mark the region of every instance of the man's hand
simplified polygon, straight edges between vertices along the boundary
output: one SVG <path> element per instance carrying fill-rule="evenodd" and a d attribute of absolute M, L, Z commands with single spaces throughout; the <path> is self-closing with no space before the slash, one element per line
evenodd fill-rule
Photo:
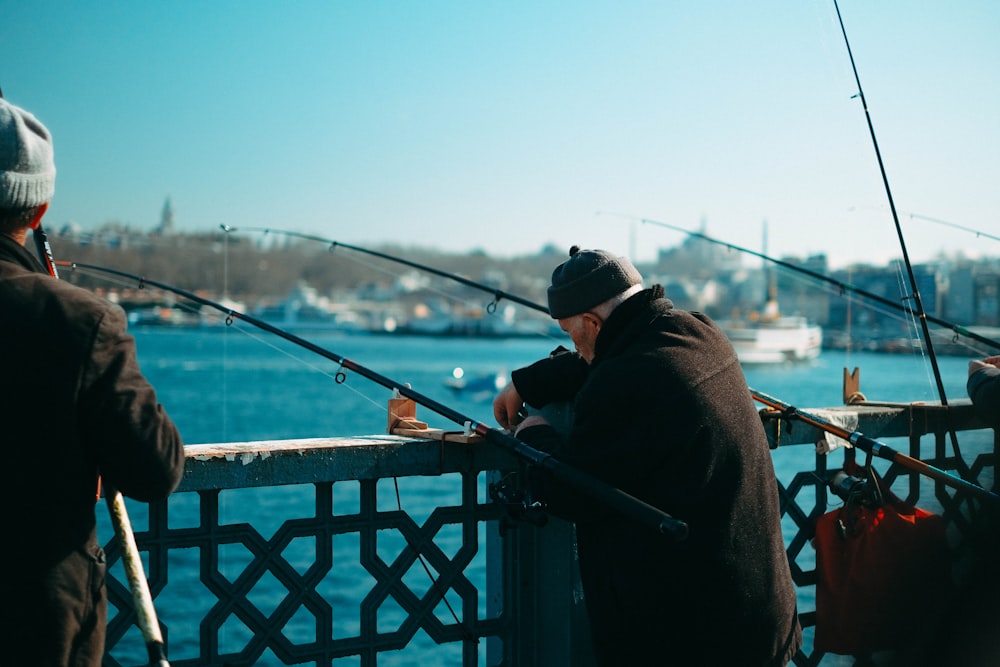
<path fill-rule="evenodd" d="M 524 403 L 514 384 L 510 381 L 494 400 L 493 405 L 495 419 L 503 429 L 510 430 L 518 425 L 526 415 L 524 411 Z"/>
<path fill-rule="evenodd" d="M 996 356 L 991 356 L 981 360 L 972 360 L 969 362 L 968 373 L 970 376 L 977 371 L 983 368 L 992 367 L 1000 368 L 1000 355 Z"/>

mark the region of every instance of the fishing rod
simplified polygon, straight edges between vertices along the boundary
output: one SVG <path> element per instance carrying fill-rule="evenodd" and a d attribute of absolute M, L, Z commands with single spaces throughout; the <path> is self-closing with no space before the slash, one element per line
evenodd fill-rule
<path fill-rule="evenodd" d="M 984 237 L 996 241 L 1000 241 L 1000 237 L 978 230 L 960 225 L 952 222 L 915 213 L 910 212 L 906 214 L 912 219 L 915 218 L 931 222 L 970 233 L 974 234 L 977 238 Z"/>
<path fill-rule="evenodd" d="M 994 503 L 1000 502 L 1000 496 L 983 488 L 920 460 L 906 455 L 874 439 L 864 436 L 861 432 L 845 429 L 822 417 L 800 409 L 771 396 L 751 388 L 752 397 L 759 402 L 781 412 L 786 419 L 797 419 L 846 440 L 859 450 L 896 463 L 955 488 L 971 493 L 978 497 L 986 499 Z"/>
<path fill-rule="evenodd" d="M 834 0 L 834 4 L 857 87 L 857 95 L 863 107 L 869 131 L 900 246 L 910 285 L 911 297 L 914 301 L 917 319 L 920 323 L 941 404 L 947 406 L 948 402 L 929 329 L 926 312 L 922 303 L 912 265 L 910 261 L 902 229 L 896 209 L 885 167 L 878 144 L 871 116 L 865 97 L 856 65 L 837 0 Z M 955 453 L 959 453 L 957 437 L 954 428 L 949 427 L 948 431 Z"/>
<path fill-rule="evenodd" d="M 569 475 L 565 481 L 585 490 L 593 480 L 606 487 L 602 482 L 532 448 L 503 432 L 477 423 L 441 404 L 353 362 L 290 333 L 262 321 L 181 289 L 118 270 L 79 263 L 61 262 L 60 265 L 97 271 L 136 280 L 140 287 L 149 284 L 225 313 L 227 318 L 236 318 L 279 336 L 355 371 L 383 386 L 392 389 L 456 423 L 465 425 L 495 444 L 512 451 L 520 457 L 552 469 L 559 468 L 559 474 Z M 919 472 L 978 494 L 984 492 L 982 488 L 968 483 L 917 459 L 895 452 L 886 446 L 861 435 L 849 432 L 821 418 L 802 411 L 765 394 L 750 389 L 754 399 L 786 412 L 789 416 L 807 420 L 814 425 L 853 443 L 860 449 L 894 460 Z M 612 487 L 600 492 L 610 491 L 616 507 L 623 502 L 626 506 L 631 501 L 638 503 L 643 516 L 658 522 L 663 514 L 654 508 L 642 507 L 643 503 Z M 662 520 L 656 527 L 662 532 L 673 529 L 685 535 L 687 526 L 673 518 L 668 518 L 668 528 L 664 528 Z M 670 521 L 681 525 L 675 527 Z"/>
<path fill-rule="evenodd" d="M 114 529 L 122 551 L 122 560 L 137 619 L 137 624 L 143 636 L 151 667 L 169 667 L 165 652 L 165 647 L 137 545 L 122 493 L 116 489 L 108 488 L 106 498 Z"/>
<path fill-rule="evenodd" d="M 495 300 L 488 306 L 487 311 L 492 313 L 500 300 L 505 299 L 549 315 L 548 308 L 521 297 L 458 275 L 385 253 L 348 244 L 306 233 L 262 227 L 246 227 L 238 228 L 222 224 L 221 229 L 227 233 L 240 231 L 282 235 L 329 244 L 329 251 L 333 252 L 338 246 L 344 248 L 401 264 L 461 283 L 467 286 L 492 294 Z"/>
<path fill-rule="evenodd" d="M 57 279 L 59 278 L 54 258 L 48 238 L 40 221 L 32 231 L 34 240 L 39 257 L 50 276 Z"/>
<path fill-rule="evenodd" d="M 791 270 L 838 287 L 842 292 L 853 293 L 870 300 L 914 316 L 919 314 L 906 305 L 871 292 L 866 291 L 856 286 L 823 274 L 765 254 L 716 239 L 702 233 L 688 230 L 665 222 L 644 218 L 634 218 L 645 224 L 650 224 L 681 232 L 693 237 L 737 251 L 751 255 Z M 1000 342 L 978 334 L 964 327 L 930 315 L 924 314 L 927 320 L 960 335 L 1000 350 Z"/>
<path fill-rule="evenodd" d="M 892 307 L 913 314 L 917 314 L 904 305 L 858 288 L 805 268 L 744 248 L 723 242 L 700 233 L 694 232 L 662 222 L 643 218 L 639 221 L 673 229 L 707 241 L 750 254 L 785 267 L 837 285 L 843 290 L 853 292 Z M 244 228 L 244 231 L 258 231 L 266 233 L 277 233 L 331 244 L 331 250 L 338 245 L 431 272 L 440 276 L 457 280 L 467 285 L 490 291 L 491 288 L 452 274 L 382 253 L 344 244 L 313 235 L 267 228 Z M 887 457 L 936 478 L 946 477 L 945 482 L 958 484 L 960 488 L 972 488 L 980 492 L 984 489 L 965 482 L 918 460 L 893 451 L 888 447 L 857 434 L 860 439 L 860 449 L 873 442 L 873 448 L 884 453 L 893 452 L 897 458 Z M 978 335 L 964 328 L 936 318 L 929 319 L 958 333 L 1000 349 L 1000 343 Z M 509 299 L 547 313 L 546 308 L 522 298 L 506 295 Z M 841 429 L 842 433 L 834 433 L 853 442 L 849 433 Z M 767 397 L 773 406 L 785 405 L 772 398 Z M 222 225 L 223 231 L 230 232 L 238 229 Z M 751 390 L 757 400 L 766 395 Z M 444 416 L 449 416 L 432 407 L 426 406 Z M 819 418 L 813 417 L 813 425 L 818 425 Z M 451 418 L 459 423 L 464 423 L 464 417 L 461 421 Z M 830 428 L 838 428 L 827 422 Z"/>
<path fill-rule="evenodd" d="M 385 253 L 343 243 L 315 235 L 293 231 L 262 227 L 248 227 L 238 228 L 220 224 L 224 232 L 258 232 L 266 234 L 277 234 L 329 244 L 331 252 L 340 247 L 388 260 L 443 277 L 494 295 L 496 300 L 487 307 L 487 312 L 493 312 L 498 301 L 503 298 L 548 315 L 548 308 L 524 298 L 442 270 Z M 846 292 L 852 292 L 876 302 L 912 315 L 917 313 L 905 305 L 817 272 L 738 246 L 715 239 L 701 233 L 691 231 L 659 221 L 631 216 L 621 216 L 640 221 L 644 224 L 652 224 L 675 230 L 733 250 L 743 252 L 834 285 Z M 1000 342 L 987 338 L 964 327 L 927 314 L 930 321 L 957 334 L 999 350 Z"/>
<path fill-rule="evenodd" d="M 488 442 L 507 450 L 520 458 L 547 470 L 557 479 L 595 498 L 634 520 L 652 528 L 674 541 L 685 540 L 689 529 L 685 523 L 607 483 L 530 446 L 505 432 L 475 421 L 453 409 L 367 367 L 259 319 L 182 289 L 144 277 L 111 268 L 72 262 L 57 262 L 61 266 L 66 266 L 72 269 L 84 269 L 135 280 L 140 288 L 149 285 L 168 291 L 195 303 L 212 308 L 226 315 L 227 325 L 237 319 L 284 339 L 339 364 L 341 368 L 352 371 L 419 404 L 482 437 Z M 338 373 L 338 382 L 343 382 L 343 376 Z"/>

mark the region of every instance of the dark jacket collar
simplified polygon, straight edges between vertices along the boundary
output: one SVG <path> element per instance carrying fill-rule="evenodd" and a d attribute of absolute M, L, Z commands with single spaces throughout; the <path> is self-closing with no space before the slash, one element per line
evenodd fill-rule
<path fill-rule="evenodd" d="M 29 271 L 41 273 L 47 273 L 40 261 L 23 246 L 8 235 L 0 233 L 0 260 L 14 263 Z"/>
<path fill-rule="evenodd" d="M 655 285 L 650 288 L 637 293 L 616 308 L 604 323 L 595 343 L 595 357 L 591 365 L 596 365 L 609 352 L 614 344 L 636 320 L 640 317 L 650 321 L 663 310 L 668 310 L 674 308 L 672 302 L 665 298 L 664 288 L 660 285 Z M 653 304 L 659 300 L 660 304 L 653 309 Z"/>

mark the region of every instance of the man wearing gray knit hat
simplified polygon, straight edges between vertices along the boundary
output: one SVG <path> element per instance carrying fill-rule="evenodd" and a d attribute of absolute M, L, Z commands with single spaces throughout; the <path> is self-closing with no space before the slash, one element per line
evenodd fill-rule
<path fill-rule="evenodd" d="M 6 216 L 4 232 L 18 231 L 36 227 L 44 214 L 54 193 L 56 171 L 53 156 L 52 138 L 48 130 L 33 114 L 9 103 L 0 96 L 0 210 L 20 212 L 16 217 Z"/>
<path fill-rule="evenodd" d="M 4 664 L 97 667 L 103 662 L 107 611 L 104 555 L 96 534 L 95 500 L 100 481 L 144 502 L 165 498 L 180 482 L 185 455 L 179 434 L 137 365 L 134 339 L 126 333 L 126 318 L 121 308 L 90 292 L 57 279 L 53 272 L 24 247 L 30 229 L 37 230 L 53 196 L 56 175 L 51 134 L 33 114 L 0 98 L 0 359 L 5 375 L 0 387 L 0 419 L 5 447 L 5 502 L 0 507 L 0 518 L 10 544 L 24 547 L 15 574 L 0 579 L 0 649 Z"/>
<path fill-rule="evenodd" d="M 802 642 L 795 592 L 782 537 L 778 493 L 768 442 L 734 349 L 722 331 L 704 314 L 675 309 L 659 284 L 643 290 L 641 276 L 628 259 L 603 250 L 581 250 L 574 245 L 569 258 L 554 270 L 548 293 L 550 314 L 570 337 L 577 351 L 560 348 L 548 357 L 512 373 L 511 380 L 493 402 L 497 422 L 525 442 L 687 523 L 690 535 L 680 544 L 600 503 L 540 468 L 531 476 L 533 497 L 551 514 L 575 523 L 580 574 L 597 663 L 600 667 L 663 664 L 779 667 L 791 661 Z M 546 410 L 571 400 L 572 423 L 564 429 L 549 423 Z"/>

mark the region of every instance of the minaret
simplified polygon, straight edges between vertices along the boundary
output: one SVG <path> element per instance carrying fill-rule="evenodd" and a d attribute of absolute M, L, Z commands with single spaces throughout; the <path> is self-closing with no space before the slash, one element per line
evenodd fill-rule
<path fill-rule="evenodd" d="M 165 201 L 162 211 L 160 224 L 158 229 L 158 233 L 163 236 L 167 236 L 173 234 L 174 228 L 174 214 L 169 195 Z"/>
<path fill-rule="evenodd" d="M 766 286 L 766 302 L 764 313 L 766 318 L 773 320 L 779 317 L 779 310 L 777 292 L 776 274 L 766 260 L 762 259 L 762 262 Z M 768 227 L 766 218 L 763 222 L 763 240 L 762 244 L 763 248 L 762 254 L 766 257 L 768 252 Z"/>

